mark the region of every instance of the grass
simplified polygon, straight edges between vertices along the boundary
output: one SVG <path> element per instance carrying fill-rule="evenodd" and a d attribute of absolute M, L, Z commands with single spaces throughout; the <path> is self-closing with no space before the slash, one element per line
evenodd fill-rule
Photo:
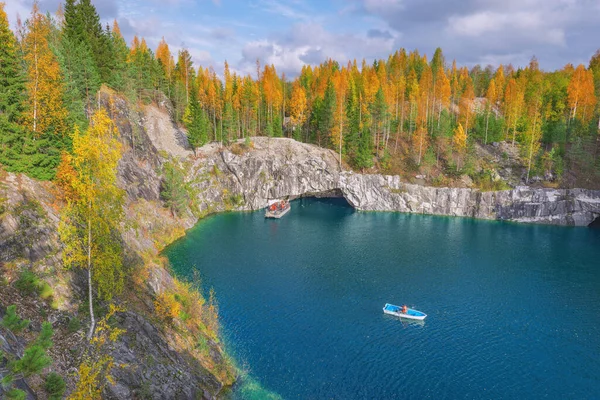
<path fill-rule="evenodd" d="M 483 192 L 498 191 L 508 190 L 512 188 L 503 180 L 499 179 L 494 180 L 490 170 L 484 170 L 480 172 L 471 175 L 473 181 L 476 188 Z"/>

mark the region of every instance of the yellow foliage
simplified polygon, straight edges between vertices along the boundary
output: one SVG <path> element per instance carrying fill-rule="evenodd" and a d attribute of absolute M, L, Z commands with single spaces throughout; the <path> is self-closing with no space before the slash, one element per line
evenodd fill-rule
<path fill-rule="evenodd" d="M 160 61 L 165 71 L 165 75 L 169 80 L 171 78 L 171 74 L 174 69 L 174 60 L 172 56 L 168 45 L 163 37 L 157 48 L 156 53 L 156 59 Z"/>
<path fill-rule="evenodd" d="M 100 377 L 101 369 L 99 368 L 93 368 L 87 360 L 79 366 L 77 374 L 78 374 L 78 381 L 75 389 L 68 398 L 71 400 L 88 400 L 101 399 L 102 387 L 98 383 Z"/>
<path fill-rule="evenodd" d="M 24 39 L 23 45 L 25 52 L 24 56 L 27 66 L 27 76 L 28 110 L 25 115 L 25 119 L 28 126 L 38 137 L 45 134 L 51 134 L 64 135 L 67 130 L 66 124 L 68 113 L 63 104 L 64 86 L 58 62 L 48 43 L 48 39 L 51 35 L 51 21 L 47 17 L 40 13 L 37 5 L 34 1 L 32 13 L 28 23 L 28 32 Z"/>
<path fill-rule="evenodd" d="M 174 293 L 168 292 L 164 292 L 158 295 L 154 303 L 156 312 L 160 317 L 168 319 L 173 319 L 178 317 L 181 312 L 182 308 L 181 304 L 176 300 Z"/>
<path fill-rule="evenodd" d="M 435 87 L 436 98 L 440 113 L 442 108 L 447 108 L 450 104 L 451 90 L 451 86 L 450 81 L 447 76 L 441 64 L 436 72 L 436 76 Z"/>
<path fill-rule="evenodd" d="M 122 218 L 124 193 L 116 184 L 116 168 L 121 155 L 121 144 L 116 138 L 116 128 L 104 110 L 99 110 L 92 117 L 91 123 L 85 135 L 81 135 L 76 128 L 73 137 L 73 155 L 63 157 L 60 170 L 61 183 L 69 195 L 68 204 L 63 211 L 59 228 L 59 234 L 64 245 L 63 260 L 66 267 L 84 267 L 92 270 L 93 281 L 97 286 L 100 296 L 107 300 L 122 290 L 124 275 L 122 264 L 122 250 L 119 242 L 113 236 Z"/>
<path fill-rule="evenodd" d="M 462 124 L 459 123 L 457 127 L 454 132 L 453 143 L 456 151 L 460 152 L 458 153 L 462 153 L 466 150 L 467 142 L 467 136 L 465 131 L 463 128 Z"/>
<path fill-rule="evenodd" d="M 290 103 L 289 105 L 290 115 L 290 122 L 294 127 L 298 126 L 302 126 L 306 120 L 307 103 L 306 94 L 304 88 L 301 86 L 299 81 L 295 81 L 293 85 Z"/>
<path fill-rule="evenodd" d="M 584 123 L 588 122 L 593 115 L 593 111 L 597 101 L 595 95 L 594 78 L 591 70 L 586 70 L 584 66 L 580 64 L 575 70 L 567 89 L 569 106 L 572 110 L 571 118 L 580 118 Z"/>
<path fill-rule="evenodd" d="M 78 369 L 78 381 L 76 387 L 69 397 L 70 400 L 89 400 L 102 399 L 101 395 L 105 385 L 108 383 L 114 383 L 111 371 L 115 366 L 114 358 L 109 354 L 107 346 L 116 341 L 125 331 L 121 329 L 113 327 L 109 324 L 110 318 L 118 312 L 122 312 L 124 309 L 111 304 L 107 314 L 97 325 L 94 337 L 90 341 L 91 346 L 84 356 L 83 360 Z"/>
<path fill-rule="evenodd" d="M 74 189 L 74 184 L 77 177 L 77 173 L 73 167 L 71 154 L 66 153 L 61 154 L 61 162 L 58 167 L 56 177 L 54 183 L 61 189 L 57 193 L 64 201 L 75 201 L 77 198 L 77 194 Z"/>

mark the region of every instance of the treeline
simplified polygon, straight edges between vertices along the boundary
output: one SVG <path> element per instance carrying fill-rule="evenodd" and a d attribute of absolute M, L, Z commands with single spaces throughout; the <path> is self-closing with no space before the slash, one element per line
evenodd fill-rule
<path fill-rule="evenodd" d="M 567 167 L 585 173 L 600 174 L 600 164 L 597 157 L 600 122 L 597 98 L 600 94 L 600 52 L 593 56 L 588 67 L 567 65 L 559 71 L 543 72 L 534 57 L 526 68 L 479 66 L 470 69 L 446 62 L 441 49 L 437 49 L 431 60 L 415 51 L 399 50 L 384 60 L 377 60 L 371 65 L 354 61 L 343 65 L 331 60 L 315 67 L 305 66 L 297 78 L 290 82 L 271 65 L 256 65 L 256 76 L 241 76 L 231 72 L 226 61 L 222 78 L 212 68 L 194 67 L 189 51 L 184 49 L 173 55 L 163 38 L 154 54 L 143 39 L 135 37 L 130 46 L 126 44 L 115 21 L 112 27 L 102 28 L 98 14 L 89 0 L 68 0 L 55 16 L 41 15 L 35 3 L 29 19 L 16 27 L 16 36 L 9 30 L 5 12 L 0 13 L 0 39 L 8 45 L 1 48 L 0 161 L 8 170 L 26 172 L 41 179 L 51 179 L 60 160 L 60 153 L 71 149 L 70 134 L 74 124 L 85 130 L 97 90 L 103 83 L 137 101 L 152 102 L 161 91 L 173 101 L 176 119 L 187 127 L 190 142 L 194 148 L 211 141 L 224 142 L 255 135 L 284 136 L 334 149 L 354 168 L 363 169 L 377 165 L 384 169 L 393 158 L 403 157 L 410 160 L 414 168 L 441 164 L 448 171 L 465 169 L 473 144 L 506 141 L 518 146 L 529 171 L 562 174 Z"/>

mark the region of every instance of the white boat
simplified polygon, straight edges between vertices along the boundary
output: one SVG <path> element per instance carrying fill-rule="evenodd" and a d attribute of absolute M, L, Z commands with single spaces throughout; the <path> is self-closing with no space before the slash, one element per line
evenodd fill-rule
<path fill-rule="evenodd" d="M 280 218 L 286 214 L 291 210 L 291 206 L 289 201 L 283 200 L 274 200 L 268 203 L 270 204 L 266 207 L 265 218 Z"/>
<path fill-rule="evenodd" d="M 404 318 L 416 320 L 424 320 L 427 316 L 425 313 L 406 307 L 406 311 L 403 313 L 403 307 L 398 306 L 386 303 L 383 309 L 384 313 Z"/>

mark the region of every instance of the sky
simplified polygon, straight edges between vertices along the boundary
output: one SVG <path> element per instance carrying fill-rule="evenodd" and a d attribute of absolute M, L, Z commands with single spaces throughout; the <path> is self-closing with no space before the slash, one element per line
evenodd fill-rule
<path fill-rule="evenodd" d="M 135 34 L 146 39 L 153 51 L 163 36 L 174 53 L 184 47 L 189 50 L 196 65 L 213 66 L 219 73 L 226 59 L 232 70 L 244 74 L 256 74 L 256 61 L 275 65 L 279 73 L 284 72 L 289 77 L 297 76 L 304 64 L 316 65 L 330 58 L 343 63 L 353 59 L 362 60 L 387 59 L 388 55 L 401 48 L 427 54 L 430 59 L 436 47 L 441 47 L 448 63 L 455 59 L 460 66 L 512 64 L 516 67 L 527 65 L 533 56 L 537 57 L 543 70 L 561 69 L 567 63 L 587 65 L 591 57 L 600 46 L 600 24 L 596 21 L 600 13 L 600 0 L 320 0 L 253 0 L 247 1 L 225 0 L 92 0 L 104 24 L 117 20 L 128 44 Z M 18 13 L 24 21 L 29 14 L 33 0 L 4 0 L 13 29 Z M 60 0 L 38 0 L 42 11 L 56 12 Z"/>

